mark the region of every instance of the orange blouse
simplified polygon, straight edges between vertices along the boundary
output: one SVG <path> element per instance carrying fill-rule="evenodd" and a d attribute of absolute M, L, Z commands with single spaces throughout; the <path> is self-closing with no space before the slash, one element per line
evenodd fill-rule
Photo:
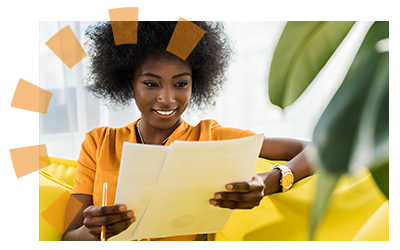
<path fill-rule="evenodd" d="M 86 138 L 83 142 L 81 151 L 78 159 L 77 176 L 75 180 L 75 185 L 71 194 L 87 194 L 93 196 L 93 202 L 95 206 L 101 206 L 102 202 L 102 186 L 104 182 L 108 182 L 108 204 L 114 204 L 121 157 L 124 142 L 137 143 L 135 126 L 140 119 L 123 127 L 119 128 L 102 127 L 94 129 L 86 134 Z M 214 120 L 202 120 L 197 126 L 193 126 L 183 121 L 171 135 L 165 145 L 168 146 L 172 142 L 176 140 L 189 141 L 205 141 L 235 139 L 250 136 L 256 134 L 248 130 L 243 130 L 231 128 L 224 128 Z M 168 237 L 168 240 L 174 240 L 170 238 L 176 238 L 175 240 L 191 240 L 182 237 L 184 236 L 178 236 L 176 237 Z"/>

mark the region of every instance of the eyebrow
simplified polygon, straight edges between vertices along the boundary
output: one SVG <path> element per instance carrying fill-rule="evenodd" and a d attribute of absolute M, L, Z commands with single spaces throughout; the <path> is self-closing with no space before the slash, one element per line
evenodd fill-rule
<path fill-rule="evenodd" d="M 140 75 L 139 76 L 139 77 L 146 76 L 154 77 L 157 78 L 162 79 L 162 77 L 158 75 L 150 73 L 144 73 Z M 177 78 L 183 76 L 192 76 L 189 73 L 185 72 L 182 73 L 177 75 L 175 75 L 171 78 Z"/>

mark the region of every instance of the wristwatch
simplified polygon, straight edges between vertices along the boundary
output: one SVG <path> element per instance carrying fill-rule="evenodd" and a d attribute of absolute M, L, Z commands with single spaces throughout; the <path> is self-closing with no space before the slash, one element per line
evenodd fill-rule
<path fill-rule="evenodd" d="M 271 167 L 270 171 L 277 168 L 281 170 L 281 175 L 280 184 L 282 188 L 282 192 L 288 191 L 292 186 L 294 182 L 294 177 L 292 172 L 287 166 L 283 165 L 275 164 L 275 165 Z"/>

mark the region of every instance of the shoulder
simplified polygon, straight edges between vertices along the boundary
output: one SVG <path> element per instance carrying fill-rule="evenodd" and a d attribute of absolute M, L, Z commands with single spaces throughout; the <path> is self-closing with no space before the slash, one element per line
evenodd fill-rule
<path fill-rule="evenodd" d="M 223 127 L 216 121 L 212 119 L 209 119 L 205 120 L 201 120 L 196 126 L 201 134 L 209 134 L 211 140 L 220 140 L 235 139 L 250 136 L 256 134 L 248 130 L 246 130 L 228 127 Z"/>
<path fill-rule="evenodd" d="M 87 138 L 97 139 L 104 136 L 107 132 L 108 134 L 111 129 L 112 131 L 112 128 L 110 127 L 105 126 L 101 127 L 95 128 L 87 132 L 86 135 Z"/>
<path fill-rule="evenodd" d="M 115 129 L 110 127 L 104 126 L 102 127 L 96 128 L 86 133 L 86 139 L 85 137 L 84 143 L 89 144 L 87 143 L 92 144 L 97 146 L 99 144 L 105 139 L 104 138 L 108 137 L 109 135 L 114 133 Z"/>
<path fill-rule="evenodd" d="M 114 128 L 106 126 L 95 128 L 87 132 L 86 135 L 85 141 L 89 142 L 96 145 L 101 144 L 106 140 L 108 141 L 111 140 L 115 140 L 121 137 L 125 137 L 135 132 L 134 127 L 136 125 L 137 121 L 134 122 L 129 124 L 125 126 L 117 128 Z"/>
<path fill-rule="evenodd" d="M 212 119 L 205 119 L 207 120 L 202 120 L 195 126 L 198 127 L 205 127 L 211 129 L 211 130 L 217 128 L 221 128 L 221 125 L 216 121 Z"/>

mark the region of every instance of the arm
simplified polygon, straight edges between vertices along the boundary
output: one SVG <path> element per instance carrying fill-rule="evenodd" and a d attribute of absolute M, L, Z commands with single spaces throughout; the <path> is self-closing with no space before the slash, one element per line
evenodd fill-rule
<path fill-rule="evenodd" d="M 72 196 L 82 203 L 83 205 L 74 218 L 66 230 L 63 236 L 63 241 L 96 241 L 100 240 L 101 225 L 106 225 L 106 237 L 107 239 L 127 229 L 135 220 L 135 218 L 132 211 L 127 209 L 125 205 L 101 206 L 93 206 L 93 200 L 91 195 L 79 194 L 73 194 Z M 71 200 L 68 202 L 66 218 L 69 217 L 74 209 L 71 205 Z"/>
<path fill-rule="evenodd" d="M 313 170 L 306 156 L 306 152 L 305 151 L 309 143 L 303 141 L 291 139 L 279 139 L 265 138 L 263 144 L 262 148 L 260 152 L 260 157 L 271 160 L 281 160 L 288 161 L 285 165 L 292 171 L 294 178 L 294 182 L 304 178 L 313 174 Z M 275 170 L 262 173 L 258 174 L 262 179 L 265 186 L 264 191 L 264 195 L 268 195 L 277 192 L 281 189 L 279 182 L 281 177 L 280 170 L 276 169 Z"/>
<path fill-rule="evenodd" d="M 252 180 L 248 182 L 244 182 L 230 183 L 226 185 L 226 189 L 232 191 L 240 191 L 238 192 L 221 192 L 215 193 L 214 198 L 209 200 L 211 205 L 233 209 L 250 209 L 258 205 L 264 196 L 277 192 L 281 190 L 280 183 L 279 184 L 281 175 L 280 170 L 275 169 L 275 170 L 253 175 Z M 302 141 L 290 139 L 279 139 L 265 138 L 260 153 L 260 157 L 272 160 L 280 160 L 289 161 L 285 165 L 290 168 L 293 174 L 295 182 L 312 174 L 313 171 L 306 157 L 305 152 L 308 143 Z"/>
<path fill-rule="evenodd" d="M 87 228 L 83 226 L 84 219 L 83 212 L 89 206 L 93 205 L 92 197 L 91 195 L 77 194 L 73 194 L 72 196 L 82 203 L 82 206 L 66 230 L 63 236 L 63 241 L 80 240 L 84 240 L 89 241 L 100 240 L 95 238 L 92 234 L 90 234 Z M 69 217 L 73 210 L 71 206 L 71 199 L 70 199 L 67 206 L 66 217 L 67 218 Z"/>

